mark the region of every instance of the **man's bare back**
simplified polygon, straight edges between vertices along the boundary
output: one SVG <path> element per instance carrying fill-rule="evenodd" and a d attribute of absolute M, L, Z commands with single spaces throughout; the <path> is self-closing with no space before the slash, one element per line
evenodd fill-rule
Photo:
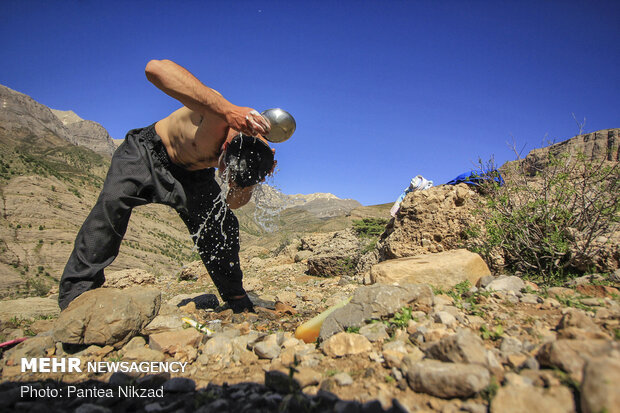
<path fill-rule="evenodd" d="M 237 131 L 230 129 L 226 122 L 214 115 L 209 113 L 201 114 L 194 112 L 186 107 L 182 107 L 165 118 L 156 123 L 155 128 L 157 133 L 161 138 L 164 145 L 172 162 L 188 170 L 196 170 L 218 166 L 218 160 L 222 150 L 223 143 L 238 133 Z"/>
<path fill-rule="evenodd" d="M 170 60 L 151 60 L 145 70 L 147 78 L 156 86 L 167 94 L 181 102 L 185 106 L 156 123 L 156 131 L 161 138 L 172 161 L 188 170 L 195 170 L 218 166 L 218 158 L 221 153 L 224 142 L 240 132 L 247 135 L 254 136 L 269 132 L 270 126 L 268 121 L 252 108 L 236 106 L 227 101 L 220 93 L 204 85 L 188 71 Z"/>

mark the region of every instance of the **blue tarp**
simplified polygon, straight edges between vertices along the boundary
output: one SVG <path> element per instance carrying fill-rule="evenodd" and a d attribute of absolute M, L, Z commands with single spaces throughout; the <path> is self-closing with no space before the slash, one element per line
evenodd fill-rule
<path fill-rule="evenodd" d="M 479 186 L 482 182 L 492 180 L 496 182 L 500 186 L 504 186 L 504 181 L 502 177 L 499 172 L 495 169 L 487 171 L 473 170 L 462 174 L 451 180 L 446 184 L 452 185 L 456 185 L 460 183 L 465 183 L 469 185 L 475 186 Z"/>

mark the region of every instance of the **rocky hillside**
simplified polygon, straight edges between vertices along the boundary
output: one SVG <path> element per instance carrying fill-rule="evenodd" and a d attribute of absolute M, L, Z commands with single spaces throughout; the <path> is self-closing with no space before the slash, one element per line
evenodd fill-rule
<path fill-rule="evenodd" d="M 618 282 L 618 278 L 584 277 L 567 287 L 543 289 L 518 277 L 485 275 L 484 265 L 475 267 L 437 252 L 426 271 L 440 271 L 431 285 L 417 283 L 411 272 L 394 286 L 381 282 L 365 287 L 339 276 L 325 278 L 306 275 L 306 264 L 294 260 L 295 247 L 276 253 L 244 254 L 242 265 L 247 268 L 245 285 L 257 306 L 257 313 L 232 314 L 231 310 L 213 309 L 215 288 L 200 264 L 185 272 L 186 281 L 135 271 L 110 274 L 105 288 L 91 291 L 74 301 L 59 317 L 54 297 L 30 298 L 0 303 L 1 335 L 5 339 L 35 335 L 1 355 L 0 408 L 22 410 L 44 405 L 56 411 L 156 411 L 349 412 L 558 412 L 611 413 L 620 402 L 617 394 L 620 315 L 617 289 L 606 284 Z M 20 372 L 21 357 L 79 357 L 83 366 L 88 362 L 187 362 L 184 372 L 151 374 L 85 372 L 81 374 Z M 351 296 L 351 302 L 328 317 L 321 328 L 319 343 L 306 343 L 293 335 L 296 328 L 304 321 Z M 22 384 L 68 392 L 70 387 L 105 390 L 99 395 L 37 398 L 19 393 Z M 163 394 L 137 398 L 110 397 L 106 390 L 115 391 L 128 384 L 140 389 L 162 389 Z M 210 330 L 200 331 L 183 325 L 182 317 L 193 318 Z M 412 271 L 424 264 L 418 261 L 409 267 Z"/>

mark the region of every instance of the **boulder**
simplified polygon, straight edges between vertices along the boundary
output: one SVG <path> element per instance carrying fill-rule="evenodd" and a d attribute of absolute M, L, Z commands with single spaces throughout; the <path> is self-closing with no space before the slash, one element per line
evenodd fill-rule
<path fill-rule="evenodd" d="M 469 397 L 479 392 L 489 385 L 490 381 L 490 374 L 484 367 L 477 365 L 472 365 L 457 363 L 446 363 L 434 360 L 425 360 L 418 362 L 413 362 L 406 356 L 403 360 L 402 369 L 407 378 L 409 385 L 414 391 L 426 393 L 437 397 L 449 399 L 457 397 L 462 398 Z"/>
<path fill-rule="evenodd" d="M 359 257 L 361 245 L 358 238 L 352 229 L 348 229 L 341 231 L 335 232 L 326 236 L 322 235 L 314 236 L 302 239 L 302 250 L 312 250 L 314 255 L 307 257 L 308 274 L 316 276 L 329 277 L 345 275 L 353 275 Z"/>
<path fill-rule="evenodd" d="M 354 291 L 351 301 L 343 307 L 336 310 L 328 316 L 322 324 L 319 336 L 320 340 L 324 340 L 337 333 L 343 331 L 348 327 L 362 327 L 366 319 L 376 319 L 393 314 L 404 306 L 414 304 L 430 308 L 433 302 L 433 296 L 432 289 L 427 285 L 406 284 L 402 285 L 386 285 L 378 284 L 376 285 L 360 287 Z"/>
<path fill-rule="evenodd" d="M 57 316 L 60 312 L 60 311 L 57 301 L 47 298 L 33 297 L 10 300 L 0 302 L 0 319 L 4 320 L 8 320 L 14 317 L 18 319 L 33 319 L 44 316 Z"/>
<path fill-rule="evenodd" d="M 457 284 L 467 280 L 474 286 L 480 277 L 491 275 L 489 268 L 479 255 L 462 249 L 433 254 L 429 254 L 384 261 L 372 267 L 370 277 L 371 283 L 421 283 L 443 288 L 450 288 Z"/>
<path fill-rule="evenodd" d="M 620 347 L 617 343 L 602 339 L 582 340 L 560 339 L 556 341 L 545 343 L 538 351 L 536 357 L 541 366 L 552 367 L 558 368 L 569 374 L 576 382 L 581 382 L 583 378 L 583 369 L 587 360 L 593 357 L 599 357 L 611 354 L 615 349 L 617 352 Z"/>
<path fill-rule="evenodd" d="M 465 184 L 460 184 L 455 186 L 445 185 L 434 187 L 424 191 L 413 191 L 405 197 L 395 218 L 388 227 L 378 244 L 381 260 L 417 256 L 421 254 L 435 253 L 459 248 L 467 238 L 467 230 L 471 227 L 477 225 L 480 219 L 475 217 L 472 213 L 477 206 L 479 195 Z"/>
<path fill-rule="evenodd" d="M 53 336 L 56 341 L 72 344 L 82 344 L 113 345 L 117 348 L 121 347 L 142 330 L 155 316 L 159 310 L 161 299 L 161 294 L 158 290 L 141 287 L 134 287 L 123 290 L 104 288 L 88 291 L 76 298 L 61 314 L 56 323 Z"/>

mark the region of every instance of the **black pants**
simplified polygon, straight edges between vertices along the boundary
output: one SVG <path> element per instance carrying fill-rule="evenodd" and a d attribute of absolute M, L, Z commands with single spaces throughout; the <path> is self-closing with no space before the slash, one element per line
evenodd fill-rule
<path fill-rule="evenodd" d="M 160 137 L 156 134 L 154 125 L 144 128 L 131 130 L 114 154 L 102 191 L 96 203 L 76 237 L 73 251 L 64 270 L 59 286 L 59 304 L 62 310 L 74 299 L 85 291 L 99 287 L 104 283 L 104 268 L 113 262 L 119 252 L 120 245 L 126 231 L 132 208 L 149 203 L 159 203 L 171 206 L 177 211 L 195 240 L 198 233 L 197 250 L 223 300 L 227 301 L 232 297 L 246 294 L 242 286 L 242 273 L 239 263 L 239 223 L 220 195 L 221 190 L 214 178 L 214 168 L 195 171 L 187 171 L 171 163 Z"/>

